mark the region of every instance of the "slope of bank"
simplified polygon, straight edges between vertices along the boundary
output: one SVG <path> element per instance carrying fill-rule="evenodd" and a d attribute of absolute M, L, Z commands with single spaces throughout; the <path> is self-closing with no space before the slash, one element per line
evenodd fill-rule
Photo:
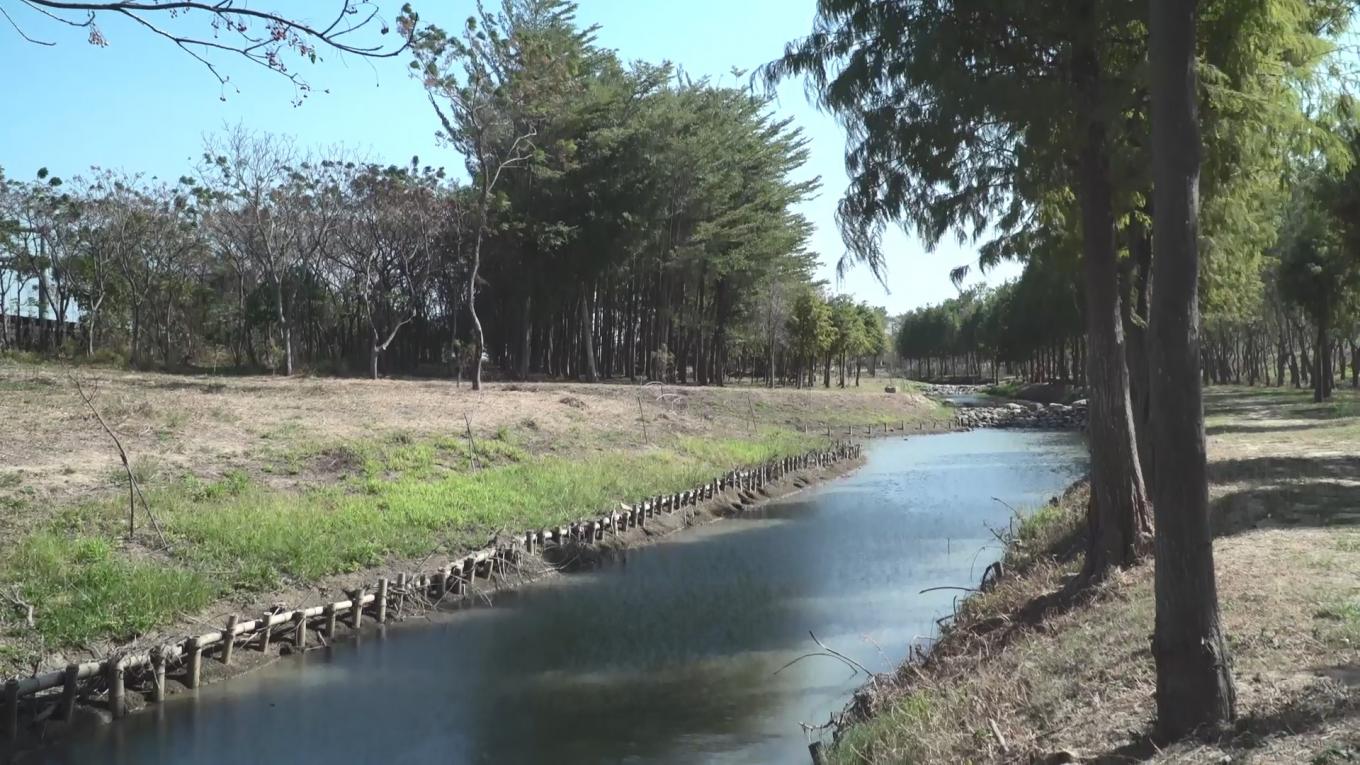
<path fill-rule="evenodd" d="M 189 377 L 11 364 L 0 368 L 0 393 L 8 410 L 23 412 L 0 451 L 0 674 L 13 675 L 96 657 L 202 624 L 220 624 L 229 613 L 254 613 L 276 602 L 292 604 L 366 578 L 384 566 L 481 548 L 498 535 L 568 522 L 643 497 L 684 490 L 732 469 L 806 452 L 850 428 L 930 429 L 948 417 L 938 406 L 916 394 L 861 391 L 800 391 L 566 384 L 494 385 L 479 393 L 441 382 Z M 134 532 L 128 537 L 128 485 L 116 448 L 77 394 L 71 375 L 78 377 L 127 451 L 146 504 L 134 491 Z"/>
<path fill-rule="evenodd" d="M 1232 651 L 1239 696 L 1239 720 L 1229 734 L 1157 747 L 1148 737 L 1154 711 L 1154 676 L 1148 641 L 1153 628 L 1152 567 L 1146 564 L 1121 574 L 1078 603 L 1059 603 L 1053 596 L 1076 568 L 1085 491 L 1077 489 L 1022 523 L 1008 554 L 1008 574 L 993 588 L 966 601 L 929 656 L 866 688 L 855 701 L 828 759 L 837 762 L 1274 762 L 1347 763 L 1360 757 L 1360 516 L 1355 510 L 1360 495 L 1360 396 L 1341 390 L 1335 402 L 1314 406 L 1303 392 L 1228 387 L 1207 394 L 1211 487 L 1217 532 L 1216 553 L 1222 612 Z"/>

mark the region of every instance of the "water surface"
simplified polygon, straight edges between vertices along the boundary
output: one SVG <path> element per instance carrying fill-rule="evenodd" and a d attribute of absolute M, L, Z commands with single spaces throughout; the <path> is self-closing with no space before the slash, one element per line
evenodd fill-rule
<path fill-rule="evenodd" d="M 957 592 L 919 590 L 943 585 L 972 586 L 999 551 L 988 527 L 1005 528 L 1013 507 L 1035 506 L 1065 487 L 1085 469 L 1080 437 L 1069 433 L 984 430 L 871 442 L 866 466 L 854 474 L 753 512 L 626 553 L 597 571 L 560 578 L 497 598 L 496 607 L 468 610 L 308 654 L 169 702 L 46 753 L 44 762 L 77 763 L 237 765 L 268 762 L 483 763 L 757 763 L 806 761 L 806 740 L 799 723 L 824 723 L 865 679 L 837 661 L 817 656 L 780 668 L 816 648 L 808 632 L 876 672 L 889 670 L 949 612 Z"/>

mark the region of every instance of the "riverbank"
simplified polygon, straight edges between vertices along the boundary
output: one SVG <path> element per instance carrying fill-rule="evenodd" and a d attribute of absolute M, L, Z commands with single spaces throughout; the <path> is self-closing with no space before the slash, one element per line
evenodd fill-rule
<path fill-rule="evenodd" d="M 1206 393 L 1212 504 L 1218 537 L 1215 548 L 1222 615 L 1232 650 L 1239 697 L 1239 720 L 1230 735 L 1157 747 L 1148 737 L 1153 715 L 1153 669 L 1147 642 L 1153 619 L 1151 564 L 1121 573 L 1077 603 L 1059 603 L 1053 596 L 1078 565 L 1085 491 L 1076 489 L 1021 523 L 1008 551 L 1005 575 L 989 591 L 969 597 L 927 655 L 866 687 L 853 704 L 828 759 L 834 762 L 1278 762 L 1345 763 L 1360 756 L 1360 517 L 1355 510 L 1360 494 L 1360 395 L 1339 388 L 1335 402 L 1315 406 L 1304 391 L 1217 387 Z"/>
<path fill-rule="evenodd" d="M 224 622 L 228 613 L 253 614 L 273 605 L 306 602 L 431 556 L 456 557 L 510 531 L 558 526 L 641 497 L 682 491 L 738 466 L 758 465 L 828 444 L 826 427 L 926 430 L 947 424 L 944 409 L 916 394 L 862 391 L 800 391 L 571 384 L 493 385 L 478 394 L 445 382 L 188 377 L 31 365 L 0 366 L 0 394 L 20 412 L 0 459 L 0 502 L 5 510 L 0 531 L 0 673 L 13 676 L 98 658 Z M 135 534 L 127 538 L 127 484 L 114 447 L 74 390 L 74 373 L 126 449 L 150 510 L 137 501 Z"/>

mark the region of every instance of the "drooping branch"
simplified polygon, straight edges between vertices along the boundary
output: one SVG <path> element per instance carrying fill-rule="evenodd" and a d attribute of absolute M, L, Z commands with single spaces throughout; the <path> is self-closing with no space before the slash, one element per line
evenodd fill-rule
<path fill-rule="evenodd" d="M 218 52 L 234 55 L 288 78 L 303 97 L 311 88 L 286 64 L 284 53 L 290 51 L 312 62 L 320 61 L 319 50 L 326 49 L 371 59 L 395 58 L 410 46 L 412 24 L 403 16 L 396 25 L 401 39 L 397 45 L 369 44 L 354 41 L 352 36 L 378 22 L 380 35 L 387 35 L 392 27 L 377 19 L 378 9 L 370 0 L 339 0 L 340 7 L 334 19 L 324 26 L 315 25 L 280 10 L 265 10 L 239 5 L 237 0 L 210 2 L 63 2 L 59 0 L 17 0 L 18 3 L 53 21 L 73 27 L 89 30 L 89 43 L 102 47 L 109 43 L 97 24 L 101 16 L 119 16 L 132 20 L 155 36 L 169 41 L 203 65 L 224 86 L 230 80 L 207 55 Z M 170 29 L 152 19 L 199 18 L 205 19 L 211 34 L 192 34 Z M 27 35 L 4 9 L 0 10 L 24 39 L 35 44 L 52 45 Z"/>

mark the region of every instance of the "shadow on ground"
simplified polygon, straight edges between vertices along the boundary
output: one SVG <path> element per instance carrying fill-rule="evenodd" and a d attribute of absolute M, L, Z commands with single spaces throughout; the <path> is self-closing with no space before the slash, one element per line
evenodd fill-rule
<path fill-rule="evenodd" d="M 1351 692 L 1354 687 L 1336 677 L 1360 677 L 1360 667 L 1347 665 L 1317 670 L 1316 674 L 1332 681 L 1313 683 L 1306 692 L 1290 697 L 1282 704 L 1261 714 L 1246 715 L 1238 719 L 1229 730 L 1201 736 L 1191 747 L 1199 745 L 1209 746 L 1226 761 L 1237 762 L 1260 750 L 1269 748 L 1274 740 L 1315 732 L 1334 725 L 1346 733 L 1332 740 L 1336 759 L 1329 759 L 1329 752 L 1320 753 L 1311 760 L 1315 763 L 1353 762 L 1360 745 L 1360 697 Z M 1105 765 L 1146 761 L 1161 753 L 1162 749 L 1151 731 L 1147 731 L 1134 741 L 1091 758 L 1088 762 Z M 1275 755 L 1261 753 L 1267 758 Z"/>

